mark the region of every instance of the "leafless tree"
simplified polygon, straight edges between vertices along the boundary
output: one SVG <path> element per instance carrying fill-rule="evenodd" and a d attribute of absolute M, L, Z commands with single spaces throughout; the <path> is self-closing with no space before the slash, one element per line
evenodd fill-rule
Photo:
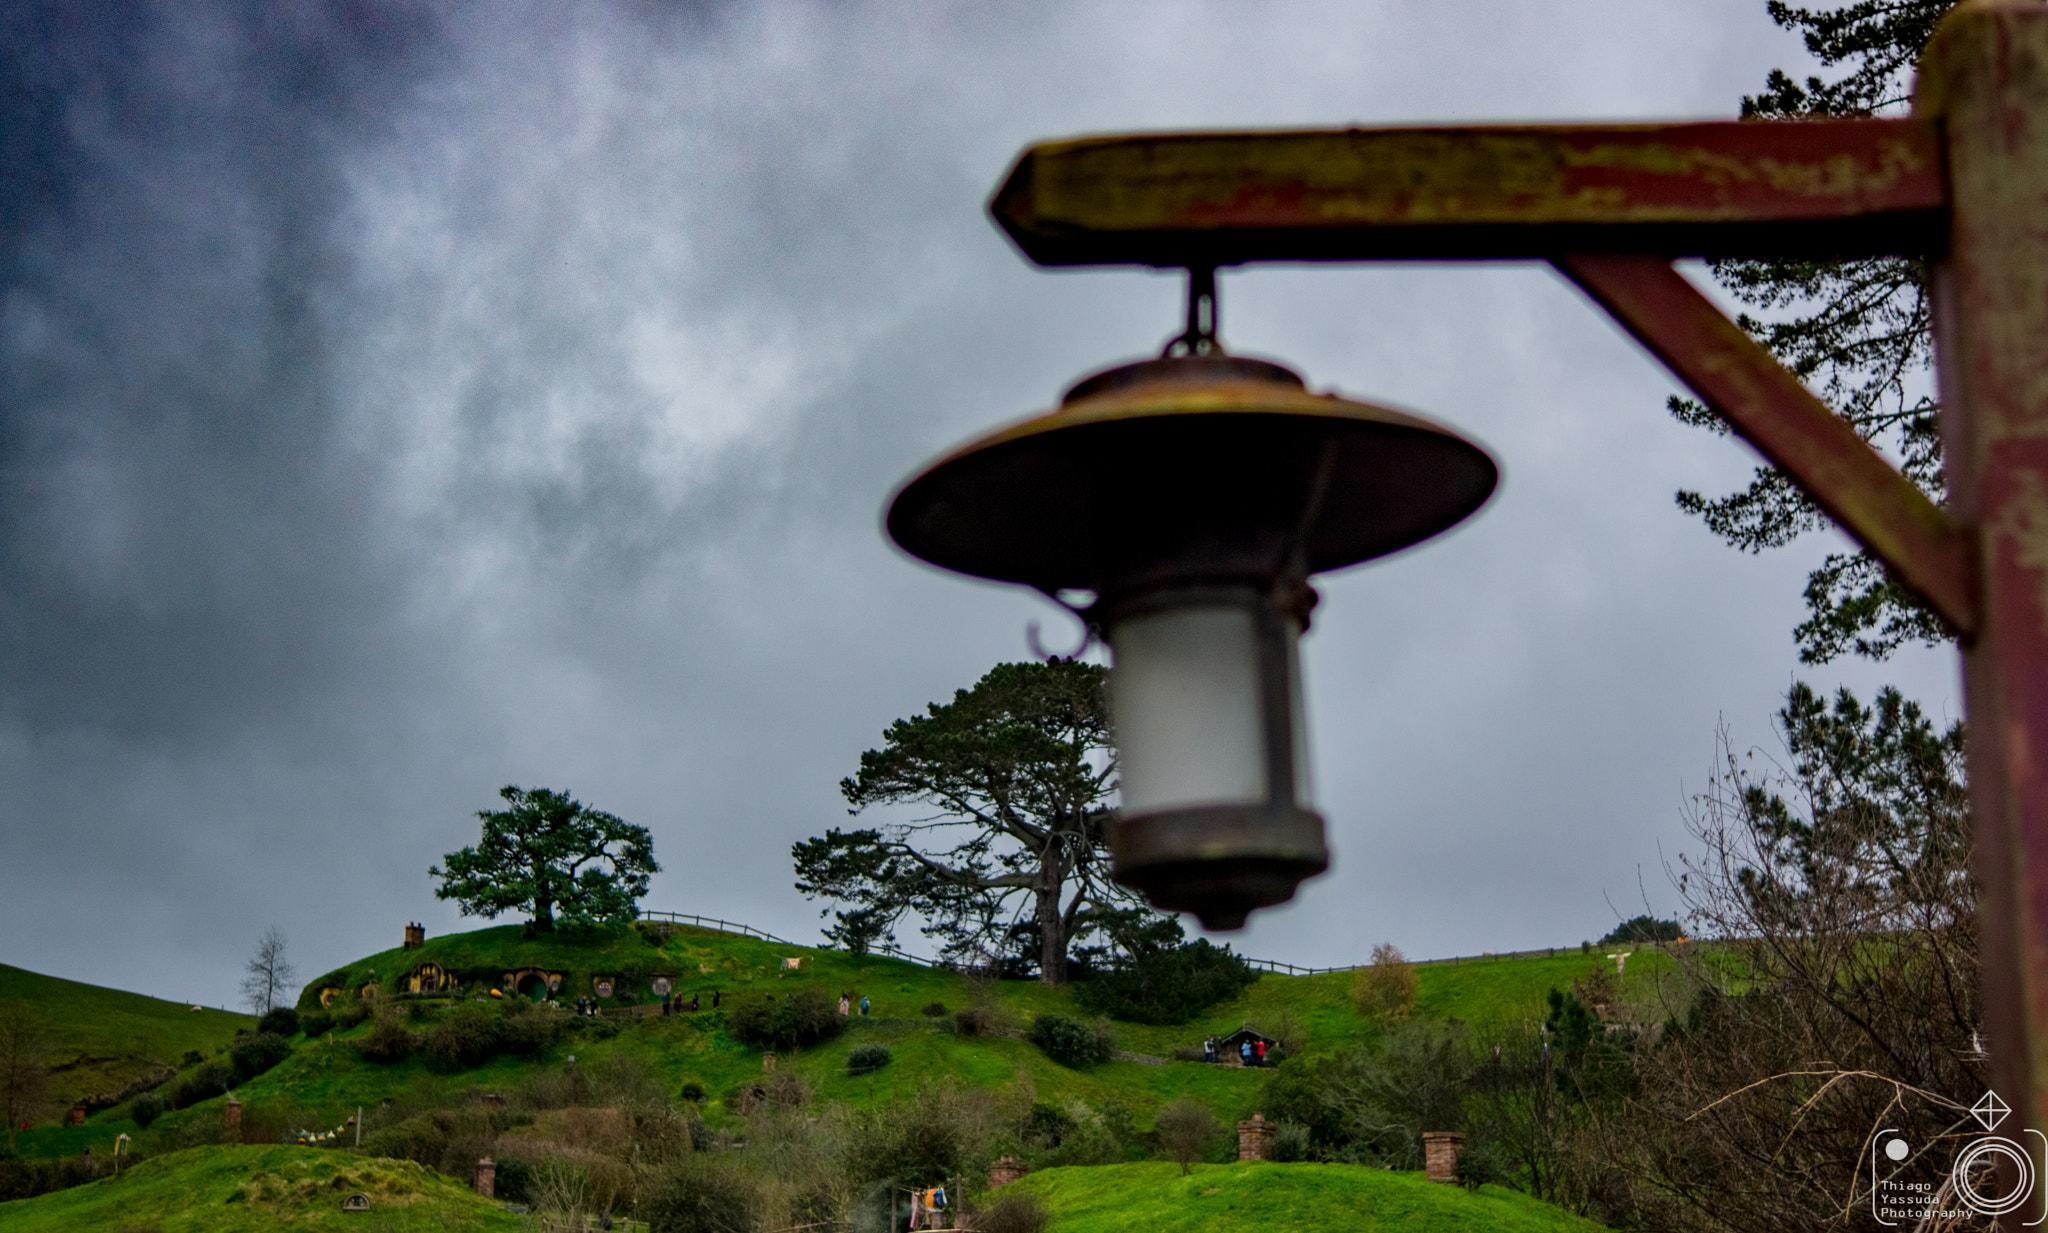
<path fill-rule="evenodd" d="M 244 1002 L 258 1015 L 264 1014 L 287 1001 L 296 979 L 296 971 L 287 957 L 287 939 L 276 926 L 272 925 L 260 937 L 255 951 L 245 965 L 246 974 L 241 985 Z"/>
<path fill-rule="evenodd" d="M 25 1006 L 18 1003 L 0 1003 L 0 1109 L 4 1109 L 11 1153 L 14 1148 L 16 1132 L 24 1120 L 38 1116 L 50 1106 L 55 1092 L 55 1078 L 49 1067 L 51 1046 L 41 1021 Z"/>

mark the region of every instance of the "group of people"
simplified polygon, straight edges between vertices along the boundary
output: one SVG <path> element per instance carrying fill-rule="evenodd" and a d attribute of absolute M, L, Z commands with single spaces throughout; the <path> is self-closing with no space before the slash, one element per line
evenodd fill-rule
<path fill-rule="evenodd" d="M 663 996 L 661 1013 L 665 1016 L 681 1013 L 698 1011 L 702 1009 L 701 994 L 694 994 L 688 1002 L 682 1001 L 679 992 Z M 718 991 L 714 991 L 712 1004 L 714 1009 L 719 1006 L 721 995 Z"/>
<path fill-rule="evenodd" d="M 839 1014 L 843 1017 L 851 1016 L 852 1008 L 851 993 L 843 993 L 839 1001 Z M 871 1006 L 869 998 L 863 994 L 859 1001 L 859 1013 L 863 1016 L 869 1015 Z"/>
<path fill-rule="evenodd" d="M 1264 1039 L 1249 1036 L 1240 1042 L 1237 1050 L 1241 1065 L 1248 1067 L 1265 1065 L 1267 1046 Z M 1210 1063 L 1218 1062 L 1223 1045 L 1219 1039 L 1212 1036 L 1203 1041 L 1203 1061 Z"/>

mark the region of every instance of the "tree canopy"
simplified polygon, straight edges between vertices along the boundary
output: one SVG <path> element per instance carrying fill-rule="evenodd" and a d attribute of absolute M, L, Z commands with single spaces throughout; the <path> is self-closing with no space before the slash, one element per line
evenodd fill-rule
<path fill-rule="evenodd" d="M 1064 983 L 1069 944 L 1086 934 L 1104 934 L 1122 947 L 1178 942 L 1178 929 L 1107 878 L 1107 803 L 1115 788 L 1115 760 L 1108 739 L 1104 668 L 1069 658 L 1040 663 L 1005 663 L 990 670 L 975 686 L 887 727 L 882 747 L 863 753 L 858 774 L 842 781 L 841 792 L 855 815 L 874 806 L 910 804 L 932 811 L 919 819 L 878 829 L 832 830 L 792 846 L 799 892 L 843 904 L 826 936 L 856 952 L 894 939 L 893 928 L 907 911 L 923 916 L 928 934 L 943 940 L 950 954 L 969 957 L 1032 943 L 1041 980 Z"/>
<path fill-rule="evenodd" d="M 1939 504 L 1946 496 L 1938 401 L 1927 377 L 1933 363 L 1927 263 L 1913 258 L 1885 257 L 1865 260 L 1720 260 L 1711 269 L 1724 288 L 1758 312 L 1740 314 L 1737 321 L 1823 397 L 1859 433 L 1899 458 L 1904 474 Z M 1908 101 L 1912 67 L 1953 0 L 1864 0 L 1821 12 L 1773 0 L 1768 10 L 1778 25 L 1801 33 L 1807 49 L 1824 68 L 1847 70 L 1830 79 L 1771 71 L 1761 93 L 1741 100 L 1744 117 L 1772 119 L 1879 114 L 1899 111 Z M 1821 664 L 1848 652 L 1881 660 L 1903 645 L 1933 643 L 1948 637 L 1936 617 L 1865 552 L 1835 552 L 1810 574 L 1804 594 L 1809 615 L 1794 631 L 1803 661 Z M 1753 553 L 1785 545 L 1828 523 L 1818 507 L 1773 465 L 1762 464 L 1745 490 L 1716 497 L 1681 490 L 1676 502 L 1730 544 Z M 1681 421 L 1725 435 L 1728 426 L 1700 402 L 1673 396 L 1669 409 Z"/>
<path fill-rule="evenodd" d="M 436 897 L 456 900 L 463 914 L 494 918 L 505 911 L 526 911 L 536 932 L 554 931 L 557 919 L 581 928 L 600 923 L 624 924 L 636 918 L 638 899 L 646 894 L 650 873 L 659 872 L 648 830 L 578 802 L 564 792 L 508 786 L 499 791 L 509 808 L 476 814 L 483 824 L 480 843 L 444 856 L 444 866 L 430 867 L 430 874 L 443 880 Z"/>

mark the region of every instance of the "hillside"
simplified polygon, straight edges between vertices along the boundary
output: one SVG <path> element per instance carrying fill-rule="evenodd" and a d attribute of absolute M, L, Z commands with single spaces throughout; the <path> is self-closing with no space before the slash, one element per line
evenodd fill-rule
<path fill-rule="evenodd" d="M 451 1230 L 514 1233 L 527 1227 L 521 1218 L 471 1193 L 467 1187 L 409 1161 L 368 1159 L 297 1147 L 212 1146 L 196 1148 L 141 1162 L 119 1176 L 30 1199 L 0 1204 L 0 1227 L 16 1233 L 257 1233 L 284 1227 L 313 1230 L 338 1228 L 404 1231 Z M 342 1211 L 343 1200 L 355 1192 L 371 1198 L 367 1216 Z"/>
<path fill-rule="evenodd" d="M 1601 1227 L 1514 1191 L 1491 1185 L 1472 1193 L 1461 1187 L 1429 1182 L 1418 1175 L 1357 1166 L 1252 1162 L 1195 1166 L 1188 1177 L 1167 1161 L 1077 1168 L 1054 1168 L 1032 1174 L 1011 1185 L 1056 1213 L 1058 1233 L 1118 1233 L 1140 1229 L 1153 1233 L 1235 1233 L 1250 1229 L 1285 1229 L 1292 1233 L 1458 1233 L 1479 1228 L 1494 1233 L 1591 1233 Z"/>
<path fill-rule="evenodd" d="M 236 1032 L 255 1025 L 251 1016 L 168 1001 L 36 973 L 0 963 L 0 1002 L 27 1006 L 56 1048 L 53 1060 L 59 1099 L 64 1107 L 79 1101 L 96 1108 L 112 1104 L 134 1085 L 170 1072 L 189 1051 L 209 1056 L 230 1044 Z"/>
<path fill-rule="evenodd" d="M 487 994 L 508 974 L 532 969 L 560 976 L 558 1000 L 591 996 L 593 976 L 614 976 L 614 996 L 599 1003 L 616 1012 L 655 1001 L 646 984 L 657 974 L 670 974 L 679 992 L 703 1000 L 699 1014 L 585 1021 L 563 1016 L 570 1034 L 532 1062 L 502 1057 L 456 1074 L 437 1074 L 417 1057 L 382 1065 L 365 1062 L 357 1049 L 369 1023 L 297 1040 L 288 1060 L 236 1088 L 254 1136 L 339 1126 L 362 1107 L 368 1131 L 406 1111 L 480 1089 L 513 1088 L 574 1054 L 586 1069 L 633 1057 L 670 1096 L 692 1082 L 707 1092 L 706 1115 L 716 1117 L 762 1075 L 761 1053 L 734 1041 L 713 1004 L 809 988 L 870 998 L 871 1015 L 853 1018 L 840 1038 L 780 1059 L 781 1070 L 800 1074 L 820 1097 L 860 1106 L 884 1102 L 941 1078 L 969 1087 L 1007 1086 L 1027 1076 L 1042 1100 L 1122 1103 L 1147 1127 L 1152 1109 L 1178 1095 L 1194 1095 L 1227 1116 L 1249 1115 L 1268 1072 L 1181 1062 L 1113 1061 L 1083 1072 L 1060 1067 L 1024 1040 L 1001 1035 L 961 1036 L 926 1008 L 962 1009 L 977 996 L 963 976 L 893 958 L 814 949 L 684 927 L 524 940 L 514 925 L 428 939 L 421 948 L 383 951 L 308 983 L 300 1006 L 313 1012 L 321 987 L 394 988 L 423 965 L 433 964 L 462 983 L 441 995 L 399 995 L 403 1023 L 417 1032 L 458 1001 Z M 1268 975 L 1184 1027 L 1115 1024 L 1119 1049 L 1158 1060 L 1249 1023 L 1269 1032 L 1296 1032 L 1310 1054 L 1339 1050 L 1376 1032 L 1350 1005 L 1350 972 L 1307 976 Z M 80 1056 L 130 1028 L 158 1058 L 189 1046 L 210 1057 L 249 1019 L 21 973 L 32 996 L 64 1009 L 52 1026 L 70 1056 Z M 1574 949 L 1550 955 L 1418 964 L 1418 1014 L 1465 1020 L 1477 1030 L 1543 1016 L 1545 993 L 1583 975 L 1597 962 Z M 222 1098 L 214 1097 L 142 1129 L 125 1119 L 125 1107 L 97 1112 L 75 1131 L 46 1125 L 21 1136 L 25 1155 L 68 1155 L 127 1131 L 145 1152 L 191 1141 L 193 1126 L 219 1122 Z M 1085 1018 L 1069 990 L 1007 980 L 984 992 L 1014 1031 L 1045 1012 Z M 1651 1007 L 1669 958 L 1651 951 L 1629 967 L 1630 999 Z M 889 1044 L 895 1060 L 872 1075 L 849 1075 L 846 1054 L 870 1040 Z"/>

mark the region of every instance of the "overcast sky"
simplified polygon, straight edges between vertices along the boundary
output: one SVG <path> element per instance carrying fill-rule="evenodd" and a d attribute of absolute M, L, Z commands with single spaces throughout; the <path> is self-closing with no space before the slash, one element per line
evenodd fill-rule
<path fill-rule="evenodd" d="M 163 996 L 228 1004 L 257 935 L 278 924 L 304 978 L 399 941 L 402 924 L 472 927 L 433 895 L 427 865 L 472 840 L 500 784 L 551 785 L 651 828 L 663 866 L 645 906 L 731 918 L 813 941 L 819 909 L 792 891 L 789 844 L 847 820 L 836 786 L 888 724 L 1026 651 L 1027 622 L 1067 632 L 1041 599 L 926 569 L 885 543 L 878 515 L 893 485 L 957 440 L 1047 404 L 1077 374 L 1154 351 L 1177 329 L 1178 280 L 1146 272 L 1041 273 L 1014 255 L 982 207 L 1018 149 L 1036 139 L 1131 129 L 1731 115 L 1770 67 L 1806 63 L 1758 0 L 1352 0 L 1342 3 L 980 3 L 93 5 L 18 0 L 0 23 L 0 962 Z M 1329 578 L 1306 653 L 1316 785 L 1336 849 L 1333 871 L 1232 939 L 1245 953 L 1303 964 L 1351 963 L 1385 940 L 1420 958 L 1580 942 L 1639 910 L 1678 907 L 1661 865 L 1685 846 L 1681 803 L 1705 783 L 1717 726 L 1774 751 L 1770 720 L 1788 682 L 1900 684 L 1941 717 L 1959 713 L 1950 655 L 1801 671 L 1791 637 L 1804 575 L 1834 539 L 1756 558 L 1727 549 L 1673 506 L 1673 490 L 1745 483 L 1747 450 L 1668 419 L 1669 376 L 1542 267 L 1257 269 L 1223 279 L 1226 344 L 1297 365 L 1314 385 L 1416 409 L 1469 432 L 1503 463 L 1498 497 L 1463 529 L 1404 556 Z"/>

